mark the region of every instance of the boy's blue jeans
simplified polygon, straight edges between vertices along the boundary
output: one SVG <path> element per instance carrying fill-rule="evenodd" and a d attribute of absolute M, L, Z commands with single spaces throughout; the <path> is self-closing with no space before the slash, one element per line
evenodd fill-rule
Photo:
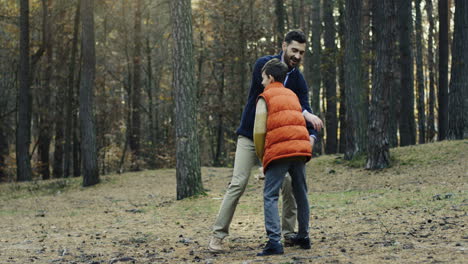
<path fill-rule="evenodd" d="M 265 173 L 264 198 L 264 208 L 265 226 L 269 240 L 279 242 L 281 238 L 281 231 L 278 207 L 278 202 L 279 192 L 286 174 L 288 171 L 291 176 L 293 193 L 296 200 L 297 208 L 297 217 L 299 228 L 298 237 L 303 238 L 308 237 L 309 229 L 309 206 L 307 194 L 307 187 L 305 173 L 305 162 L 302 160 L 287 158 L 271 162 Z"/>

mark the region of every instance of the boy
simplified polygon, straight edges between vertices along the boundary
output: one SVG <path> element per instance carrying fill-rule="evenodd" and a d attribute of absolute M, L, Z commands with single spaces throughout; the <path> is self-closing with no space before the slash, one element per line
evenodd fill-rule
<path fill-rule="evenodd" d="M 278 205 L 279 192 L 287 171 L 291 176 L 294 196 L 297 204 L 299 231 L 294 239 L 294 244 L 300 246 L 304 249 L 310 249 L 311 245 L 308 233 L 309 227 L 309 208 L 305 175 L 305 163 L 310 160 L 312 151 L 307 128 L 299 100 L 294 92 L 282 85 L 288 71 L 287 65 L 277 59 L 272 59 L 262 67 L 262 84 L 265 88 L 263 93 L 259 95 L 257 103 L 254 127 L 254 142 L 257 155 L 262 161 L 265 175 L 264 196 L 264 208 L 265 226 L 269 240 L 262 252 L 256 255 L 261 256 L 284 254 L 283 247 L 280 241 L 281 233 Z"/>

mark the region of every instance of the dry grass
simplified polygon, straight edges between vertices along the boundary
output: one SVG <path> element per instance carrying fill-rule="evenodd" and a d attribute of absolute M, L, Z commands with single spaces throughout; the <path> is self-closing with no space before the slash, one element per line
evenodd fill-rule
<path fill-rule="evenodd" d="M 466 230 L 468 198 L 467 188 L 468 178 L 467 160 L 468 142 L 464 140 L 393 149 L 394 164 L 391 168 L 376 172 L 351 167 L 351 163 L 344 161 L 338 156 L 323 156 L 312 160 L 308 165 L 308 181 L 310 193 L 312 250 L 306 251 L 295 248 L 285 248 L 285 255 L 265 258 L 256 257 L 266 239 L 263 223 L 262 194 L 262 182 L 251 178 L 249 185 L 240 202 L 231 227 L 231 235 L 224 241 L 230 252 L 212 255 L 206 248 L 212 225 L 226 187 L 230 180 L 232 168 L 203 168 L 203 179 L 208 195 L 179 201 L 175 200 L 175 171 L 171 169 L 105 176 L 101 184 L 88 188 L 81 188 L 79 179 L 0 185 L 0 263 L 190 263 L 194 262 L 209 263 L 464 263 L 467 256 L 468 235 Z"/>

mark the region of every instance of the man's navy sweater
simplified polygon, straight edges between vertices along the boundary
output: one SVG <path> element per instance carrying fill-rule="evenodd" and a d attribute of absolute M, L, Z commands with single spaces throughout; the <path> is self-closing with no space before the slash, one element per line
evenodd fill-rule
<path fill-rule="evenodd" d="M 281 59 L 282 53 L 278 55 L 271 55 L 262 57 L 257 60 L 255 64 L 252 76 L 252 80 L 247 103 L 245 106 L 243 111 L 240 125 L 236 132 L 239 135 L 241 135 L 253 140 L 253 131 L 257 99 L 264 89 L 263 85 L 261 84 L 262 80 L 261 71 L 266 62 L 274 58 Z M 295 68 L 288 73 L 286 80 L 285 87 L 291 89 L 298 97 L 303 111 L 306 110 L 312 112 L 309 104 L 308 95 L 308 90 L 307 85 L 303 76 L 299 69 Z M 318 133 L 308 121 L 307 126 L 310 135 L 312 135 L 318 140 Z"/>

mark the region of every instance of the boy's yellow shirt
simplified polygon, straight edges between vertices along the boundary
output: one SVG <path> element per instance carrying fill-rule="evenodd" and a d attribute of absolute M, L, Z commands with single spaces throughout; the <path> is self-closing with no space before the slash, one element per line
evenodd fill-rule
<path fill-rule="evenodd" d="M 268 114 L 266 102 L 263 98 L 260 97 L 257 102 L 256 109 L 254 125 L 253 134 L 254 143 L 257 156 L 262 162 L 263 160 L 264 150 L 266 133 L 267 127 L 267 120 Z"/>

